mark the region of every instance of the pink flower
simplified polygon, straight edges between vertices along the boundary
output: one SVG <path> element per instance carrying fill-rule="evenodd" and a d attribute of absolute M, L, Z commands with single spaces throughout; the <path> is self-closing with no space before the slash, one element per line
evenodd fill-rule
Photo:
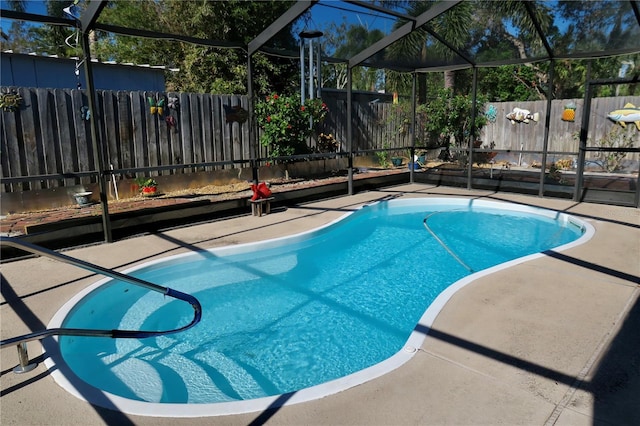
<path fill-rule="evenodd" d="M 271 116 L 267 116 L 266 119 L 267 122 L 271 122 Z"/>

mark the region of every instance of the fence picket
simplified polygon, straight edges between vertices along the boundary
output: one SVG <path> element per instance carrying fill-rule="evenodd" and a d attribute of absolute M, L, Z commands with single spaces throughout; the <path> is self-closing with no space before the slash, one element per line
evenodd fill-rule
<path fill-rule="evenodd" d="M 192 132 L 193 130 L 191 124 L 191 105 L 192 95 L 183 93 L 180 100 L 180 132 L 182 136 L 182 150 L 183 158 L 182 162 L 188 164 L 193 163 L 194 161 L 192 150 Z"/>
<path fill-rule="evenodd" d="M 180 97 L 178 93 L 171 92 L 167 94 L 168 103 L 166 115 L 173 121 L 168 122 L 167 129 L 168 144 L 170 151 L 170 164 L 181 164 L 183 158 L 182 153 L 178 128 L 179 124 L 178 120 L 179 116 L 179 110 L 180 106 L 179 101 Z M 171 173 L 183 173 L 183 169 L 172 170 Z M 170 102 L 170 98 L 174 98 L 178 99 L 178 103 Z"/>
<path fill-rule="evenodd" d="M 27 114 L 22 121 L 22 134 L 24 135 L 23 144 L 23 154 L 20 162 L 24 161 L 24 166 L 22 170 L 22 176 L 36 175 L 41 174 L 40 164 L 43 160 L 41 155 L 41 150 L 38 146 L 40 134 L 36 126 L 40 127 L 39 118 L 38 96 L 37 92 L 31 91 L 26 91 L 24 98 L 25 106 L 31 108 L 32 114 Z M 31 189 L 42 189 L 42 181 L 35 181 L 30 184 Z"/>
<path fill-rule="evenodd" d="M 131 99 L 128 93 L 124 91 L 119 91 L 116 93 L 117 103 L 117 115 L 118 119 L 116 123 L 114 123 L 118 131 L 119 150 L 120 154 L 122 168 L 130 168 L 134 163 L 135 156 L 133 151 L 131 117 Z"/>
<path fill-rule="evenodd" d="M 97 122 L 98 140 L 107 166 L 122 169 L 248 159 L 254 154 L 249 139 L 249 123 L 227 122 L 223 105 L 236 106 L 249 110 L 248 96 L 174 93 L 96 91 L 96 111 L 89 111 Z M 16 91 L 23 99 L 19 111 L 3 111 L 0 123 L 1 177 L 15 177 L 95 171 L 95 166 L 90 124 L 85 110 L 88 106 L 88 98 L 84 90 L 3 87 L 2 92 Z M 496 150 L 511 150 L 512 157 L 518 158 L 520 151 L 539 151 L 543 149 L 545 124 L 549 126 L 548 151 L 560 153 L 551 155 L 550 162 L 578 151 L 577 135 L 580 130 L 584 99 L 552 100 L 549 123 L 544 123 L 547 101 L 492 103 L 497 110 L 496 120 L 481 129 L 480 138 L 485 146 L 494 141 Z M 382 149 L 386 146 L 400 150 L 410 146 L 411 136 L 396 105 L 382 102 L 369 103 L 374 96 L 357 95 L 353 101 L 352 146 L 354 150 Z M 608 113 L 629 103 L 640 106 L 640 96 L 592 98 L 588 146 L 595 146 L 616 124 L 607 118 Z M 329 90 L 322 94 L 329 111 L 322 127 L 323 133 L 331 133 L 340 143 L 342 152 L 348 149 L 345 93 Z M 48 188 L 64 185 L 88 184 L 92 177 L 48 179 L 0 186 L 0 192 L 7 192 Z M 523 108 L 540 114 L 540 122 L 512 125 L 505 116 L 515 107 Z M 575 122 L 562 121 L 561 116 L 565 105 L 571 101 L 577 105 Z M 149 96 L 156 101 L 165 100 L 163 115 L 152 114 Z M 257 134 L 255 154 L 262 158 L 268 156 L 267 148 L 260 146 Z M 155 172 L 151 175 L 190 172 L 184 169 Z M 416 130 L 417 145 L 426 145 L 421 132 Z M 178 98 L 177 108 L 169 108 L 169 96 Z M 175 118 L 175 125 L 166 122 L 168 116 Z M 636 160 L 639 154 L 630 154 L 626 158 Z M 229 165 L 223 168 L 242 167 Z"/>
<path fill-rule="evenodd" d="M 144 136 L 146 127 L 145 112 L 147 102 L 144 93 L 136 92 L 130 92 L 132 108 L 131 118 L 132 122 L 132 135 L 133 161 L 131 165 L 133 167 L 143 167 L 148 165 L 145 159 L 147 158 L 147 147 L 144 141 Z"/>
<path fill-rule="evenodd" d="M 75 144 L 71 134 L 71 128 L 70 124 L 72 121 L 70 114 L 72 114 L 71 105 L 68 91 L 56 88 L 53 92 L 57 113 L 56 117 L 57 137 L 57 148 L 60 152 L 60 165 L 59 172 L 66 170 L 77 170 L 77 163 L 76 156 L 74 152 Z M 75 179 L 69 178 L 64 180 L 64 186 L 70 186 L 80 182 Z"/>
<path fill-rule="evenodd" d="M 1 117 L 2 130 L 3 134 L 0 144 L 0 159 L 2 170 L 2 176 L 21 176 L 21 165 L 19 148 L 20 144 L 21 136 L 18 131 L 17 114 L 9 112 L 2 112 Z M 22 184 L 6 184 L 2 186 L 2 190 L 6 192 L 18 191 L 22 189 Z M 16 139 L 19 143 L 11 143 L 12 138 Z M 9 91 L 2 90 L 2 93 L 8 93 Z"/>

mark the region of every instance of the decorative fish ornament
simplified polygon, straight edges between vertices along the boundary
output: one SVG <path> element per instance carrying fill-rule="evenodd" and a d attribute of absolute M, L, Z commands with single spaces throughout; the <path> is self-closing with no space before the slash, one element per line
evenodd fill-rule
<path fill-rule="evenodd" d="M 538 122 L 539 120 L 539 113 L 532 113 L 528 110 L 515 107 L 511 112 L 506 115 L 506 118 L 510 120 L 513 125 L 517 123 L 523 123 L 527 124 L 531 121 Z"/>
<path fill-rule="evenodd" d="M 623 108 L 611 112 L 606 116 L 611 120 L 620 124 L 624 128 L 626 128 L 626 123 L 634 123 L 639 131 L 640 129 L 640 108 L 638 108 L 634 105 L 628 102 Z"/>

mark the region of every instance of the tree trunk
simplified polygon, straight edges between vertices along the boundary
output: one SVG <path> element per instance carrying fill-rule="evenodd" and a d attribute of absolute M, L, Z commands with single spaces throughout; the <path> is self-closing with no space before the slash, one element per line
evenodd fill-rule
<path fill-rule="evenodd" d="M 454 89 L 455 81 L 455 71 L 453 70 L 446 70 L 448 71 L 444 71 L 444 88 L 453 90 Z"/>

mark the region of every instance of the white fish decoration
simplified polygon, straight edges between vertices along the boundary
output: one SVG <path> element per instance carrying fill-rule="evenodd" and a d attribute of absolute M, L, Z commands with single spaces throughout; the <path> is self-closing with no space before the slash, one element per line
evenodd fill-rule
<path fill-rule="evenodd" d="M 515 107 L 511 112 L 506 115 L 506 118 L 510 120 L 513 125 L 517 123 L 524 123 L 528 124 L 530 121 L 539 122 L 539 113 L 532 113 L 528 110 Z"/>
<path fill-rule="evenodd" d="M 640 108 L 638 108 L 634 105 L 628 102 L 623 108 L 610 112 L 607 117 L 613 121 L 618 123 L 624 128 L 626 128 L 626 123 L 634 123 L 639 131 L 640 129 Z"/>

